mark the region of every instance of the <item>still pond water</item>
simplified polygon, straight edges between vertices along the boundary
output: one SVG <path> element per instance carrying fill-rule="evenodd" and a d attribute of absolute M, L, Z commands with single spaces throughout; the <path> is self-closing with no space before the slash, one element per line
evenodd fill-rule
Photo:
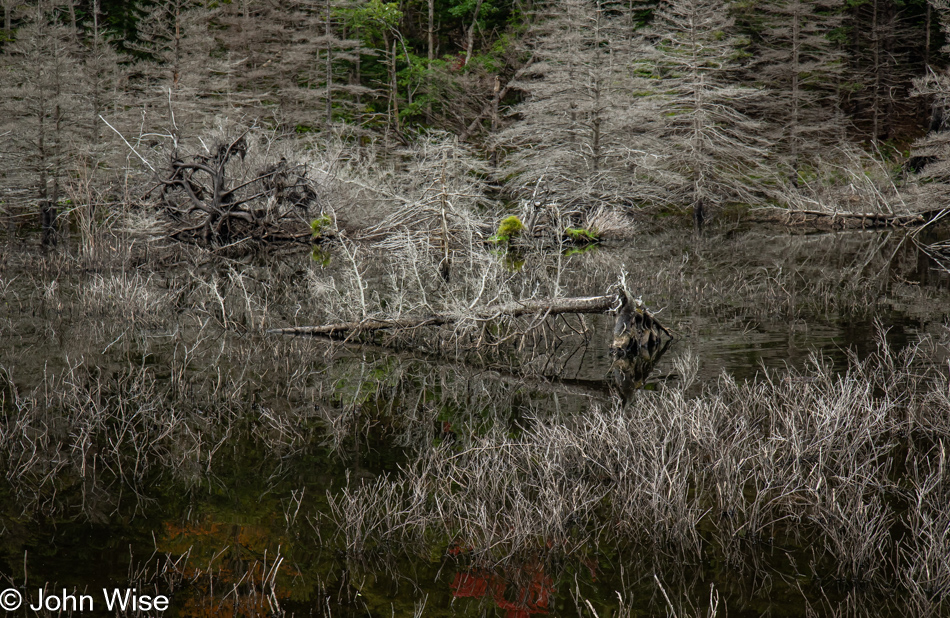
<path fill-rule="evenodd" d="M 876 349 L 879 331 L 896 350 L 928 337 L 946 340 L 950 299 L 950 275 L 904 235 L 886 231 L 809 235 L 718 229 L 702 240 L 677 232 L 567 258 L 568 284 L 607 285 L 621 263 L 633 276 L 634 289 L 679 336 L 647 375 L 625 376 L 613 370 L 607 348 L 611 323 L 599 315 L 567 324 L 590 334 L 579 341 L 548 345 L 554 350 L 513 351 L 484 358 L 475 355 L 447 356 L 410 344 L 395 352 L 379 337 L 366 346 L 267 336 L 262 326 L 308 323 L 290 299 L 237 294 L 234 273 L 293 285 L 301 270 L 337 268 L 316 264 L 305 251 L 240 261 L 142 256 L 117 245 L 123 257 L 89 263 L 7 242 L 0 263 L 0 426 L 5 450 L 0 457 L 6 479 L 0 486 L 0 589 L 14 588 L 24 595 L 24 607 L 8 615 L 58 615 L 59 597 L 88 594 L 95 609 L 72 615 L 109 615 L 102 589 L 168 598 L 167 616 L 256 615 L 400 616 L 665 615 L 706 615 L 712 598 L 722 616 L 870 613 L 889 591 L 826 581 L 773 566 L 737 569 L 710 559 L 686 564 L 619 544 L 548 557 L 542 540 L 535 554 L 489 568 L 471 563 L 464 548 L 436 538 L 424 551 L 382 547 L 359 557 L 346 553 L 328 503 L 346 488 L 399 472 L 416 451 L 441 445 L 462 433 L 483 434 L 500 426 L 514 436 L 531 419 L 565 417 L 677 381 L 683 357 L 698 359 L 697 390 L 726 373 L 753 381 L 765 371 L 805 371 L 815 355 L 839 369 Z M 272 263 L 299 264 L 280 276 Z M 77 417 L 60 427 L 66 409 Z M 129 607 L 122 614 L 156 615 Z M 46 609 L 29 610 L 43 595 Z"/>

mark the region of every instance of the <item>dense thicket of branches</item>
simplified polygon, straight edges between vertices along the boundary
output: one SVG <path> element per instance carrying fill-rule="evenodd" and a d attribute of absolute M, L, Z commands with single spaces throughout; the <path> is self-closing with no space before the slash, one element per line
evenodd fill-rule
<path fill-rule="evenodd" d="M 846 174 L 822 171 L 835 150 L 847 151 L 854 163 L 854 146 L 892 162 L 931 127 L 911 167 L 942 183 L 946 149 L 940 110 L 948 98 L 944 41 L 948 15 L 944 0 L 764 0 L 752 4 L 713 0 L 653 0 L 644 3 L 607 0 L 434 0 L 396 3 L 379 0 L 236 0 L 224 4 L 194 0 L 37 0 L 3 3 L 0 19 L 0 185 L 4 210 L 41 209 L 50 227 L 76 179 L 95 184 L 102 203 L 130 203 L 175 161 L 215 155 L 210 133 L 256 126 L 276 137 L 307 141 L 307 150 L 342 139 L 384 158 L 412 146 L 422 132 L 440 129 L 467 141 L 488 165 L 485 175 L 509 196 L 556 202 L 573 210 L 660 205 L 688 208 L 707 203 L 770 201 L 792 203 L 776 194 L 817 178 L 849 180 Z"/>

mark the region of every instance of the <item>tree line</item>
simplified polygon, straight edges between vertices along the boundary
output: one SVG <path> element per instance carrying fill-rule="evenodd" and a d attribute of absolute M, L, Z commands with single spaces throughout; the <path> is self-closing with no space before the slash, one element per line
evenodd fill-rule
<path fill-rule="evenodd" d="M 944 44 L 950 9 L 946 0 L 497 0 L 231 0 L 4 0 L 0 56 L 0 179 L 6 211 L 23 204 L 37 205 L 49 219 L 64 200 L 64 184 L 85 182 L 112 199 L 132 200 L 130 162 L 154 168 L 145 154 L 160 144 L 173 160 L 225 121 L 259 128 L 316 146 L 333 134 L 358 148 L 371 144 L 385 154 L 408 146 L 427 133 L 444 132 L 472 145 L 489 166 L 495 188 L 505 198 L 555 199 L 576 208 L 663 205 L 703 209 L 723 202 L 776 202 L 807 187 L 847 182 L 843 159 L 898 163 L 915 154 L 909 167 L 936 188 L 950 178 L 942 129 L 950 85 Z"/>

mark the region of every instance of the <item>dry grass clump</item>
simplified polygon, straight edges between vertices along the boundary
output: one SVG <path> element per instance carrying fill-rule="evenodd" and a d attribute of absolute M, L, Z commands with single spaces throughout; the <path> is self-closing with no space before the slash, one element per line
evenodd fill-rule
<path fill-rule="evenodd" d="M 898 187 L 895 181 L 896 173 L 883 158 L 852 146 L 845 146 L 836 149 L 824 158 L 818 158 L 812 166 L 799 170 L 794 184 L 782 182 L 776 194 L 776 199 L 790 209 L 816 211 L 827 213 L 879 213 L 884 214 L 905 213 L 911 210 L 911 205 L 905 202 L 910 187 Z M 916 210 L 924 210 L 933 207 L 929 206 Z"/>
<path fill-rule="evenodd" d="M 20 488 L 42 493 L 47 483 L 57 485 L 67 479 L 105 473 L 134 485 L 146 477 L 154 466 L 166 467 L 174 460 L 177 470 L 186 476 L 191 468 L 206 468 L 215 451 L 212 445 L 228 433 L 227 422 L 213 436 L 205 431 L 211 419 L 223 411 L 205 407 L 199 411 L 184 409 L 166 388 L 159 386 L 154 373 L 138 367 L 112 376 L 79 364 L 73 364 L 61 375 L 46 375 L 40 386 L 28 393 L 20 393 L 9 372 L 5 372 L 5 390 L 10 393 L 11 413 L 6 415 L 3 436 L 3 466 L 9 481 Z"/>
<path fill-rule="evenodd" d="M 164 289 L 153 281 L 153 276 L 140 273 L 122 271 L 109 274 L 94 274 L 91 279 L 83 284 L 78 297 L 82 309 L 89 315 L 100 317 L 112 317 L 145 324 L 149 324 L 162 319 L 162 314 L 176 301 L 174 292 Z"/>
<path fill-rule="evenodd" d="M 636 237 L 637 227 L 630 216 L 613 208 L 601 206 L 587 214 L 583 228 L 590 230 L 596 230 L 597 235 L 605 240 L 624 239 Z"/>
<path fill-rule="evenodd" d="M 18 504 L 25 511 L 35 507 L 42 512 L 55 512 L 61 505 L 57 497 L 74 489 L 90 496 L 82 502 L 87 515 L 96 519 L 112 508 L 112 495 L 129 488 L 135 496 L 145 485 L 167 475 L 187 487 L 206 479 L 222 456 L 221 448 L 240 439 L 264 445 L 277 459 L 290 456 L 312 442 L 316 424 L 306 424 L 307 415 L 291 409 L 254 405 L 250 394 L 260 388 L 240 366 L 232 373 L 196 371 L 195 349 L 181 346 L 169 366 L 135 365 L 113 371 L 73 362 L 63 370 L 46 372 L 34 388 L 21 390 L 9 368 L 0 372 L 0 404 L 5 412 L 0 419 L 0 466 Z"/>
<path fill-rule="evenodd" d="M 902 586 L 910 592 L 912 606 L 922 615 L 937 615 L 950 597 L 950 557 L 947 552 L 950 547 L 950 514 L 946 506 L 950 497 L 950 475 L 947 468 L 947 456 L 945 446 L 942 440 L 935 446 L 931 455 L 919 468 L 916 464 L 910 472 L 911 487 L 908 492 L 908 507 L 902 519 L 907 528 L 906 541 L 899 546 L 898 575 Z"/>
<path fill-rule="evenodd" d="M 937 505 L 945 502 L 946 471 L 940 458 L 925 472 L 912 474 L 914 490 L 905 493 L 895 456 L 900 440 L 932 440 L 937 436 L 915 425 L 910 436 L 907 411 L 946 389 L 946 382 L 916 347 L 895 355 L 884 346 L 868 360 L 852 359 L 842 374 L 817 359 L 806 373 L 767 373 L 761 381 L 740 383 L 725 375 L 693 397 L 682 386 L 640 396 L 626 406 L 592 406 L 583 415 L 566 418 L 539 414 L 525 420 L 514 434 L 499 428 L 460 444 L 453 442 L 420 451 L 399 477 L 383 478 L 368 486 L 350 484 L 343 494 L 328 496 L 347 551 L 354 554 L 392 551 L 394 541 L 427 539 L 456 548 L 480 564 L 504 563 L 541 550 L 548 556 L 575 553 L 591 545 L 617 542 L 689 562 L 721 558 L 734 565 L 773 561 L 773 546 L 801 561 L 810 560 L 818 578 L 884 588 L 898 585 L 940 606 L 947 592 L 947 527 Z M 910 461 L 931 462 L 943 449 L 914 454 Z M 898 542 L 896 523 L 912 531 Z M 911 571 L 901 572 L 904 564 L 915 564 Z"/>
<path fill-rule="evenodd" d="M 401 153 L 393 162 L 394 170 L 380 186 L 378 199 L 385 202 L 388 211 L 382 219 L 359 234 L 359 238 L 376 242 L 380 248 L 401 248 L 401 239 L 387 243 L 387 237 L 394 235 L 400 237 L 409 234 L 412 241 L 428 243 L 432 250 L 444 253 L 447 245 L 450 254 L 456 246 L 471 252 L 474 244 L 482 242 L 490 233 L 489 222 L 497 209 L 495 202 L 487 197 L 489 171 L 486 165 L 476 157 L 472 151 L 453 136 L 442 133 L 435 133 Z"/>

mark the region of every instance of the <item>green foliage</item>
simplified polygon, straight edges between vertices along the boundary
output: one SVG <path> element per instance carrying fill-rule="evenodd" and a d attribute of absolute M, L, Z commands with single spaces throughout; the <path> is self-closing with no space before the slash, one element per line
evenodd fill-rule
<path fill-rule="evenodd" d="M 592 253 L 596 251 L 598 246 L 596 243 L 592 243 L 584 245 L 571 247 L 564 251 L 563 254 L 565 257 L 569 257 L 588 253 Z"/>
<path fill-rule="evenodd" d="M 495 235 L 489 239 L 489 241 L 498 244 L 508 243 L 514 238 L 521 235 L 524 230 L 524 225 L 517 216 L 511 215 L 501 221 Z"/>
<path fill-rule="evenodd" d="M 364 5 L 357 9 L 343 11 L 344 20 L 355 32 L 359 33 L 360 37 L 365 44 L 373 46 L 382 41 L 389 32 L 396 30 L 403 16 L 403 12 L 399 10 L 399 4 L 391 2 L 383 2 L 379 0 L 371 0 Z"/>
<path fill-rule="evenodd" d="M 524 253 L 519 250 L 511 248 L 507 248 L 503 250 L 493 251 L 492 253 L 501 259 L 501 263 L 504 269 L 509 272 L 518 272 L 524 267 L 526 259 Z"/>
<path fill-rule="evenodd" d="M 569 227 L 565 229 L 565 236 L 573 242 L 580 244 L 591 244 L 596 243 L 600 240 L 598 231 L 594 228 L 589 230 L 584 228 L 575 228 Z"/>
<path fill-rule="evenodd" d="M 317 239 L 323 238 L 324 234 L 329 231 L 333 224 L 332 218 L 328 215 L 323 213 L 320 216 L 311 221 L 312 238 Z"/>
<path fill-rule="evenodd" d="M 330 265 L 332 258 L 332 254 L 321 246 L 317 245 L 312 248 L 311 255 L 311 260 L 315 262 L 324 268 Z"/>

